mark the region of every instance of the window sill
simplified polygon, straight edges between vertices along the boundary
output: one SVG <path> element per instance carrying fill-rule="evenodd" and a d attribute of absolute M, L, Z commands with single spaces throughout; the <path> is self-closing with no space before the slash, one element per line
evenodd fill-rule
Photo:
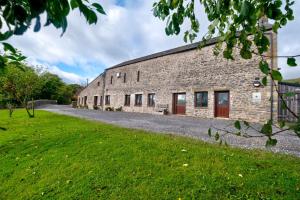
<path fill-rule="evenodd" d="M 198 110 L 204 109 L 208 109 L 208 107 L 193 107 L 196 109 L 200 109 Z"/>

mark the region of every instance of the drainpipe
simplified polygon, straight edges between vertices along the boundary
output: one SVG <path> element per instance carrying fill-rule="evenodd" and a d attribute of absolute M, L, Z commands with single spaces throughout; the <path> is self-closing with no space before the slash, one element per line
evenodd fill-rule
<path fill-rule="evenodd" d="M 274 100 L 274 96 L 273 98 L 274 92 L 274 85 L 272 80 L 271 82 L 271 92 L 270 90 L 271 95 L 270 99 L 271 103 L 270 110 L 270 119 L 273 123 L 273 116 Z M 271 71 L 274 67 L 274 60 L 273 62 L 274 56 L 274 43 L 273 45 L 274 40 L 273 42 L 274 37 L 272 32 L 268 33 L 265 34 L 270 35 L 271 41 L 270 39 L 271 53 Z"/>
<path fill-rule="evenodd" d="M 104 94 L 105 96 L 105 90 L 106 76 L 106 69 L 103 74 L 103 82 L 102 86 L 103 84 L 102 89 L 102 103 L 101 108 L 103 112 L 104 110 L 105 98 Z"/>

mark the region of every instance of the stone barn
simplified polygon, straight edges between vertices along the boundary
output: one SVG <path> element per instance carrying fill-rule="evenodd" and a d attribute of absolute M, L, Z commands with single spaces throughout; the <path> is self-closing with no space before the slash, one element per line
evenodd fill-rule
<path fill-rule="evenodd" d="M 137 112 L 157 114 L 162 113 L 191 116 L 202 118 L 223 118 L 245 120 L 251 122 L 264 122 L 272 118 L 277 120 L 278 104 L 278 96 L 270 82 L 267 86 L 262 86 L 261 81 L 264 76 L 258 67 L 260 58 L 254 54 L 252 59 L 246 60 L 241 58 L 237 52 L 235 56 L 235 60 L 226 60 L 222 55 L 216 56 L 213 53 L 213 48 L 218 39 L 214 38 L 207 42 L 205 47 L 198 49 L 200 42 L 157 53 L 121 63 L 115 66 L 108 68 L 94 80 L 79 94 L 78 101 L 78 106 L 87 108 L 104 110 L 108 108 L 122 108 L 126 112 Z M 277 69 L 277 35 L 269 28 L 265 33 L 271 42 L 270 50 L 267 54 L 267 61 L 273 69 Z"/>

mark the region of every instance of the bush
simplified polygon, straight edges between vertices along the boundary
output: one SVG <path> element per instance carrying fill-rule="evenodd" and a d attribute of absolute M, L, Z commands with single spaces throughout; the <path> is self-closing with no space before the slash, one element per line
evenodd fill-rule
<path fill-rule="evenodd" d="M 98 110 L 100 108 L 96 105 L 94 105 L 93 108 L 94 110 Z"/>
<path fill-rule="evenodd" d="M 121 112 L 122 110 L 122 106 L 118 108 L 116 108 L 116 112 L 117 111 Z"/>
<path fill-rule="evenodd" d="M 114 108 L 112 107 L 107 107 L 106 106 L 105 111 L 114 111 Z"/>

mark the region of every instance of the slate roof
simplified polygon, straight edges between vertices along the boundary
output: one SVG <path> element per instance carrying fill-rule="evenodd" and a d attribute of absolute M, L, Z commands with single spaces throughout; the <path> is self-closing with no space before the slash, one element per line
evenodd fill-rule
<path fill-rule="evenodd" d="M 106 69 L 107 70 L 117 68 L 131 64 L 132 64 L 148 60 L 164 56 L 174 54 L 188 51 L 193 50 L 198 48 L 199 46 L 203 41 L 199 41 L 201 42 L 198 42 L 182 46 L 168 50 L 156 53 L 138 58 L 127 61 L 121 63 Z M 207 41 L 206 42 L 204 46 L 209 46 L 217 43 L 219 39 L 219 37 L 214 37 Z M 265 30 L 268 31 L 272 29 L 272 25 L 271 24 L 267 24 L 265 25 L 264 26 Z M 239 34 L 240 33 L 237 33 L 237 37 Z"/>

